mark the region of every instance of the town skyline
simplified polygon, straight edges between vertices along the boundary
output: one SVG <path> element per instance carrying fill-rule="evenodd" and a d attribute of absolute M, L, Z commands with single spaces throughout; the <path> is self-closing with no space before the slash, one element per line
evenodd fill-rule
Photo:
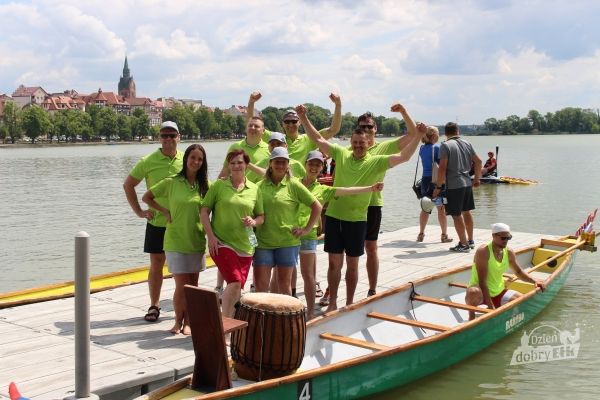
<path fill-rule="evenodd" d="M 600 31 L 593 17 L 600 11 L 600 4 L 587 0 L 574 2 L 458 1 L 399 1 L 306 1 L 292 2 L 254 1 L 199 4 L 192 1 L 180 1 L 166 8 L 158 3 L 139 1 L 121 2 L 29 1 L 16 2 L 0 0 L 0 38 L 0 93 L 10 94 L 20 85 L 45 87 L 50 93 L 73 89 L 88 94 L 100 89 L 116 92 L 114 78 L 127 55 L 140 94 L 154 99 L 162 97 L 200 99 L 207 105 L 223 108 L 246 103 L 249 93 L 259 89 L 264 95 L 257 107 L 284 107 L 306 102 L 329 108 L 327 96 L 333 90 L 341 95 L 344 111 L 357 115 L 367 110 L 390 117 L 389 104 L 400 100 L 415 118 L 439 125 L 451 120 L 464 124 L 482 123 L 488 117 L 504 118 L 511 114 L 524 115 L 532 108 L 544 113 L 570 107 L 596 109 L 600 78 L 596 71 L 600 60 Z"/>

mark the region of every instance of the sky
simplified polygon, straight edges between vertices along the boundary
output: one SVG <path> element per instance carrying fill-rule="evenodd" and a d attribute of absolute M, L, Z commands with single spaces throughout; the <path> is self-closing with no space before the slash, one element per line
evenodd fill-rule
<path fill-rule="evenodd" d="M 0 1 L 0 93 L 11 94 L 18 85 L 40 86 L 50 93 L 73 89 L 86 95 L 99 89 L 116 92 L 126 54 L 139 96 L 201 99 L 205 105 L 222 108 L 246 104 L 249 93 L 259 89 L 263 96 L 256 108 L 312 103 L 333 110 L 328 94 L 333 91 L 341 95 L 343 111 L 357 115 L 367 111 L 391 117 L 390 104 L 400 101 L 414 119 L 437 125 L 453 120 L 461 124 L 479 124 L 491 117 L 501 119 L 513 114 L 524 117 L 533 108 L 544 114 L 567 107 L 598 108 L 600 87 L 600 2 L 592 0 L 551 1 L 520 0 L 378 1 L 306 0 L 278 1 L 238 0 L 200 1 L 192 0 L 70 1 Z"/>

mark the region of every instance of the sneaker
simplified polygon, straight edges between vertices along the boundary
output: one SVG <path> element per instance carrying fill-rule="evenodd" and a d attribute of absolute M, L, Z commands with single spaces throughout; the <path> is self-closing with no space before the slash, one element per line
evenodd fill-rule
<path fill-rule="evenodd" d="M 315 292 L 315 296 L 318 298 L 323 296 L 323 292 L 321 288 L 320 287 L 320 283 L 318 282 L 316 282 Z"/>
<path fill-rule="evenodd" d="M 456 246 L 449 248 L 450 251 L 464 253 L 468 253 L 470 252 L 470 248 L 468 245 L 464 245 L 460 243 L 459 242 Z"/>
<path fill-rule="evenodd" d="M 369 289 L 367 294 L 367 298 L 372 296 L 376 294 L 376 290 L 373 290 Z"/>
<path fill-rule="evenodd" d="M 329 288 L 326 288 L 325 293 L 319 302 L 319 305 L 324 307 L 329 305 Z"/>
<path fill-rule="evenodd" d="M 475 245 L 474 240 L 468 240 L 468 245 L 470 249 L 474 249 L 475 247 Z"/>

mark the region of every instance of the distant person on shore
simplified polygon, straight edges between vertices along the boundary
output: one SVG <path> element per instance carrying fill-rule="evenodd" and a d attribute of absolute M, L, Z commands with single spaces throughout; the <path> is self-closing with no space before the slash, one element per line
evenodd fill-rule
<path fill-rule="evenodd" d="M 488 151 L 488 158 L 485 163 L 482 170 L 482 176 L 496 176 L 496 172 L 497 164 L 495 156 L 494 158 L 494 153 L 490 151 L 489 153 Z"/>
<path fill-rule="evenodd" d="M 433 198 L 433 192 L 437 178 L 439 158 L 439 147 L 437 144 L 439 137 L 439 132 L 436 126 L 428 126 L 426 135 L 422 139 L 423 144 L 418 152 L 421 159 L 423 170 L 421 181 L 421 193 L 429 198 Z M 437 210 L 438 220 L 441 230 L 441 243 L 451 243 L 453 239 L 448 237 L 447 232 L 447 219 L 443 202 L 436 206 Z M 421 209 L 419 220 L 420 231 L 417 237 L 417 242 L 423 242 L 425 234 L 425 229 L 429 218 L 429 214 Z M 441 200 L 445 197 L 445 188 L 443 188 L 437 198 Z"/>
<path fill-rule="evenodd" d="M 167 223 L 164 239 L 164 249 L 170 272 L 174 275 L 175 289 L 173 296 L 173 304 L 175 315 L 175 322 L 170 331 L 174 334 L 181 333 L 189 336 L 191 332 L 184 291 L 184 285 L 198 286 L 199 271 L 205 270 L 205 258 L 206 242 L 199 215 L 201 203 L 209 188 L 209 184 L 207 176 L 207 159 L 205 149 L 200 144 L 192 144 L 186 149 L 183 159 L 183 168 L 177 175 L 165 178 L 150 188 L 144 195 L 142 199 L 146 204 L 162 213 L 166 219 Z M 157 202 L 156 198 L 166 198 L 166 204 L 162 205 Z"/>
<path fill-rule="evenodd" d="M 534 278 L 522 269 L 519 265 L 514 251 L 507 246 L 508 241 L 512 239 L 509 226 L 503 223 L 496 223 L 491 225 L 492 239 L 487 245 L 482 245 L 476 250 L 471 270 L 471 276 L 465 298 L 467 305 L 478 306 L 484 303 L 490 309 L 494 309 L 520 297 L 521 293 L 506 288 L 503 274 L 507 271 L 510 265 L 517 277 L 534 285 L 544 291 L 546 287 L 545 283 Z M 475 313 L 469 310 L 469 320 L 475 319 Z"/>
<path fill-rule="evenodd" d="M 165 255 L 163 249 L 163 243 L 167 220 L 158 210 L 151 209 L 143 210 L 140 205 L 135 188 L 141 181 L 145 179 L 146 188 L 150 188 L 165 178 L 179 173 L 183 166 L 183 153 L 177 150 L 177 144 L 180 137 L 177 123 L 170 121 L 166 121 L 161 124 L 159 136 L 161 144 L 160 148 L 138 161 L 126 179 L 123 185 L 127 200 L 136 215 L 147 220 L 144 246 L 144 252 L 150 253 L 150 267 L 148 277 L 148 281 L 150 300 L 150 306 L 144 318 L 146 321 L 153 322 L 157 321 L 160 315 L 160 296 L 163 279 L 163 267 L 165 263 Z M 154 200 L 163 207 L 167 204 L 167 199 L 163 197 L 158 197 Z"/>
<path fill-rule="evenodd" d="M 396 103 L 391 106 L 391 112 L 397 112 L 401 114 L 408 130 L 408 134 L 382 142 L 376 142 L 377 123 L 372 113 L 367 112 L 358 117 L 358 128 L 363 130 L 367 136 L 368 142 L 368 154 L 373 155 L 391 155 L 405 150 L 410 143 L 414 140 L 416 146 L 421 136 L 417 130 L 417 126 L 402 104 Z M 378 280 L 379 262 L 378 253 L 378 237 L 381 225 L 382 217 L 383 200 L 382 193 L 377 192 L 372 194 L 367 213 L 367 228 L 365 241 L 366 263 L 369 285 L 367 296 L 371 296 L 375 294 Z M 419 127 L 423 133 L 425 129 L 425 124 L 420 124 Z"/>
<path fill-rule="evenodd" d="M 262 198 L 257 185 L 246 178 L 245 171 L 250 161 L 249 157 L 241 148 L 227 154 L 226 160 L 230 174 L 228 178 L 215 181 L 204 198 L 201 210 L 201 220 L 207 235 L 208 245 L 210 254 L 227 284 L 222 297 L 222 305 L 223 315 L 227 317 L 234 317 L 234 306 L 240 298 L 243 289 L 247 279 L 256 245 L 256 238 L 253 230 L 264 222 L 264 212 Z"/>
<path fill-rule="evenodd" d="M 307 135 L 299 133 L 300 124 L 298 115 L 295 110 L 291 109 L 285 112 L 283 116 L 283 128 L 286 138 L 287 146 L 290 159 L 296 160 L 304 165 L 308 152 L 317 149 L 316 145 L 311 141 Z M 341 115 L 341 100 L 339 95 L 335 93 L 330 93 L 329 98 L 334 103 L 335 107 L 332 119 L 331 126 L 323 129 L 319 131 L 322 137 L 328 140 L 338 133 L 341 127 L 342 116 Z M 250 96 L 247 111 L 248 116 L 253 115 L 256 101 L 260 100 L 262 96 L 261 91 L 255 91 Z M 265 129 L 263 136 L 263 141 L 268 141 L 271 133 L 269 130 Z"/>
<path fill-rule="evenodd" d="M 346 273 L 346 286 L 347 292 L 346 305 L 352 304 L 358 280 L 358 262 L 360 257 L 364 252 L 367 229 L 367 213 L 371 198 L 371 192 L 332 199 L 326 213 L 325 236 L 325 251 L 329 253 L 328 285 L 330 294 L 328 311 L 337 310 L 337 296 L 345 254 L 347 266 Z M 329 154 L 337 163 L 337 170 L 334 182 L 335 187 L 369 186 L 382 181 L 387 170 L 409 160 L 414 153 L 419 142 L 420 136 L 410 141 L 407 147 L 393 155 L 371 155 L 368 151 L 368 134 L 359 127 L 354 130 L 351 139 L 351 150 L 336 144 L 330 143 L 322 137 L 309 120 L 306 114 L 306 108 L 300 104 L 296 109 L 306 132 L 323 153 Z M 391 111 L 396 111 L 397 107 L 394 103 Z"/>
<path fill-rule="evenodd" d="M 474 221 L 470 211 L 475 209 L 472 187 L 478 187 L 480 183 L 482 164 L 481 160 L 470 143 L 460 137 L 458 126 L 455 122 L 450 122 L 445 125 L 445 133 L 447 140 L 440 145 L 440 160 L 436 185 L 432 195 L 434 198 L 439 196 L 445 184 L 447 201 L 446 207 L 446 214 L 452 216 L 459 241 L 450 251 L 461 252 L 468 252 L 475 247 L 473 236 Z M 473 162 L 475 175 L 472 181 L 469 172 Z"/>
<path fill-rule="evenodd" d="M 334 187 L 320 184 L 317 179 L 325 163 L 324 155 L 319 150 L 315 150 L 308 153 L 307 159 L 305 164 L 306 168 L 306 174 L 301 181 L 317 199 L 322 205 L 326 204 L 334 197 L 350 195 L 371 192 L 380 192 L 383 188 L 383 182 L 378 182 L 370 186 L 356 187 Z M 306 235 L 301 237 L 300 252 L 300 261 L 301 271 L 304 283 L 304 291 L 307 307 L 307 320 L 314 318 L 314 309 L 317 285 L 316 280 L 316 257 L 318 237 L 319 231 L 322 231 L 322 226 L 316 226 Z M 299 220 L 300 220 L 300 225 L 304 225 L 310 216 L 310 208 L 301 205 Z"/>

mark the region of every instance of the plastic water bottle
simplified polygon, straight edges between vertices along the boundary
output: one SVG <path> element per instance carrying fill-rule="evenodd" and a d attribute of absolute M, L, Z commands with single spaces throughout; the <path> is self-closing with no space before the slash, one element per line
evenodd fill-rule
<path fill-rule="evenodd" d="M 247 226 L 245 227 L 248 237 L 250 243 L 253 248 L 257 247 L 258 242 L 254 232 L 253 228 L 249 226 Z"/>
<path fill-rule="evenodd" d="M 444 204 L 443 199 L 441 196 L 439 196 L 433 199 L 432 200 L 437 207 L 442 206 Z"/>

